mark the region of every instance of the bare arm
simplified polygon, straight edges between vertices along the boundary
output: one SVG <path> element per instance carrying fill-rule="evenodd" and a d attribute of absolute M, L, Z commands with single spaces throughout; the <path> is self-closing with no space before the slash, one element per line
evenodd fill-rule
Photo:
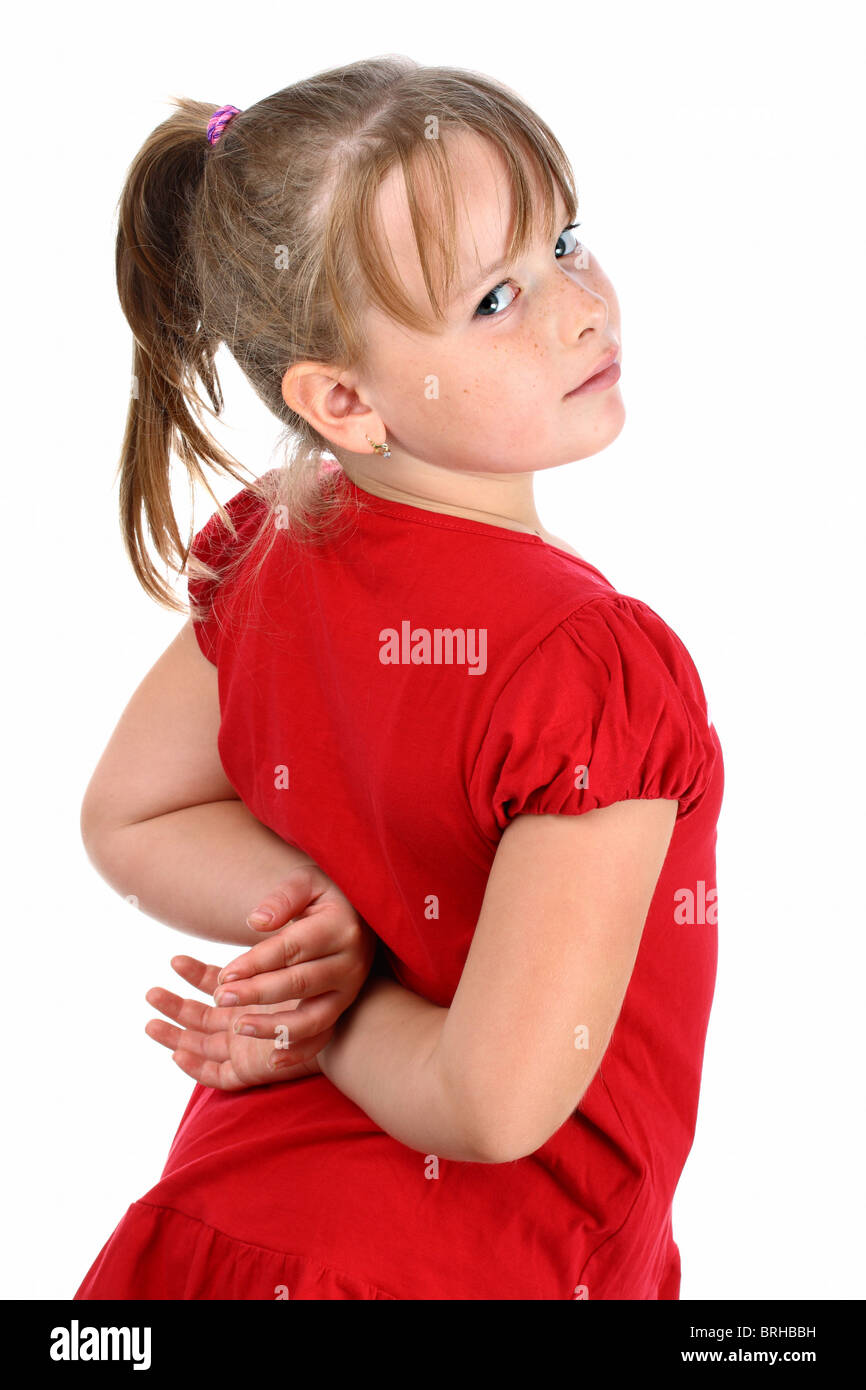
<path fill-rule="evenodd" d="M 209 940 L 247 946 L 261 942 L 262 934 L 245 925 L 246 914 L 299 864 L 313 864 L 308 855 L 286 843 L 248 812 L 226 777 L 217 752 L 219 709 L 216 668 L 200 652 L 191 624 L 187 623 L 134 692 L 90 781 L 82 804 L 81 827 L 86 851 L 97 870 L 123 897 L 135 896 L 142 911 L 183 932 Z"/>
<path fill-rule="evenodd" d="M 509 825 L 498 847 L 477 926 L 458 989 L 448 1010 L 432 1005 L 390 980 L 371 979 L 319 1057 L 320 1069 L 386 1131 L 409 1147 L 464 1161 L 508 1162 L 534 1152 L 554 1134 L 578 1105 L 605 1052 L 628 985 L 647 914 L 673 831 L 677 802 L 658 799 L 625 801 L 578 816 L 524 815 Z M 575 1029 L 585 1027 L 588 1047 L 575 1047 Z"/>

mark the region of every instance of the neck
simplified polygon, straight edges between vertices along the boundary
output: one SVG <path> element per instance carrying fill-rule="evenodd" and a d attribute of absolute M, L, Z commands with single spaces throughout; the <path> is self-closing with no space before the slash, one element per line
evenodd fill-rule
<path fill-rule="evenodd" d="M 532 474 L 457 473 L 412 460 L 363 458 L 353 454 L 346 457 L 332 450 L 349 478 L 357 487 L 374 495 L 415 507 L 543 535 L 543 527 L 535 507 Z"/>

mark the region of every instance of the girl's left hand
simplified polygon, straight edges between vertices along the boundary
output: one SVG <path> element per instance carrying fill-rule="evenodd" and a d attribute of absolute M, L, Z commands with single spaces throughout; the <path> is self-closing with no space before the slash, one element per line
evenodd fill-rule
<path fill-rule="evenodd" d="M 291 1034 L 300 1041 L 330 1036 L 342 1013 L 350 1007 L 365 983 L 375 959 L 378 938 L 334 882 L 312 863 L 296 868 L 259 905 L 246 922 L 266 938 L 221 968 L 216 984 L 216 1005 L 245 1006 L 243 1023 L 256 1037 L 273 1036 L 272 1025 L 257 1023 L 258 1007 L 290 999 L 298 1008 Z M 317 1052 L 327 1044 L 321 1041 Z"/>
<path fill-rule="evenodd" d="M 175 1027 L 161 1019 L 150 1020 L 145 1029 L 148 1036 L 171 1050 L 174 1062 L 189 1076 L 202 1085 L 231 1091 L 319 1074 L 317 1056 L 333 1035 L 333 1026 L 316 1036 L 297 1040 L 289 1049 L 282 1048 L 274 1029 L 265 1037 L 249 1037 L 234 1031 L 234 1025 L 240 1018 L 253 1014 L 284 1014 L 298 1006 L 298 999 L 260 1006 L 218 1007 L 180 996 L 158 987 L 148 991 L 145 997 L 151 1005 L 181 1026 Z M 207 994 L 213 994 L 221 967 L 206 964 L 187 955 L 172 958 L 172 968 L 188 983 Z M 268 1060 L 279 1060 L 279 1065 L 272 1069 Z"/>

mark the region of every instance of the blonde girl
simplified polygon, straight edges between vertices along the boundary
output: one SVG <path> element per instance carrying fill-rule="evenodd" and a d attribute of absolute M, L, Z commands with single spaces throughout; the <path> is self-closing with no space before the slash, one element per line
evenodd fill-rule
<path fill-rule="evenodd" d="M 78 1289 L 77 1299 L 677 1299 L 681 1280 L 671 1202 L 694 1135 L 704 1043 L 716 972 L 716 826 L 724 784 L 721 752 L 699 677 L 681 640 L 645 602 L 619 592 L 593 564 L 543 525 L 533 499 L 533 474 L 599 453 L 622 429 L 620 305 L 598 259 L 580 239 L 573 171 L 556 137 L 516 94 L 481 74 L 387 56 L 313 75 L 241 111 L 181 100 L 135 156 L 122 194 L 116 254 L 120 299 L 134 334 L 134 385 L 121 463 L 121 516 L 132 565 L 150 595 L 178 606 L 160 566 L 188 573 L 192 615 L 129 703 L 84 797 L 83 838 L 98 870 L 151 914 L 191 934 L 248 947 L 223 971 L 187 956 L 174 961 L 181 977 L 216 997 L 213 1007 L 160 990 L 148 996 L 165 1016 L 148 1029 L 196 1082 L 159 1181 L 129 1208 Z M 223 343 L 285 429 L 286 464 L 249 483 L 202 423 L 223 404 L 214 355 Z M 195 484 L 226 473 L 244 485 L 189 543 L 180 535 L 169 486 L 172 449 Z"/>

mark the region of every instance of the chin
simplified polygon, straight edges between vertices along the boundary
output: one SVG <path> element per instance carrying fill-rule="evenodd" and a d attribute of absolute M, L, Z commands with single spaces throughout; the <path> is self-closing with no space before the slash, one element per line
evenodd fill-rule
<path fill-rule="evenodd" d="M 610 407 L 598 422 L 591 436 L 582 443 L 579 453 L 574 456 L 575 460 L 593 456 L 607 447 L 617 439 L 623 428 L 626 418 L 625 406 L 620 398 L 610 402 Z"/>
<path fill-rule="evenodd" d="M 567 463 L 574 463 L 598 454 L 615 441 L 623 429 L 626 417 L 624 406 L 620 400 L 615 409 L 610 409 L 597 422 L 592 432 L 585 430 L 584 437 L 577 441 L 571 440 L 566 443 L 562 458 L 551 464 L 545 465 L 537 465 L 529 471 L 542 471 L 547 468 L 562 466 Z"/>

